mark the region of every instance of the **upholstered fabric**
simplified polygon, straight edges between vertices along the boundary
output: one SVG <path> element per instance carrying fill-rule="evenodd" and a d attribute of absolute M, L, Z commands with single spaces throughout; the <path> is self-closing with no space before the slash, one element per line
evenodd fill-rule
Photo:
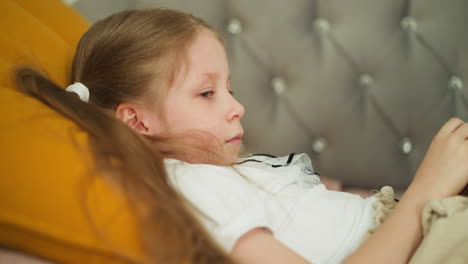
<path fill-rule="evenodd" d="M 225 39 L 230 62 L 232 86 L 247 110 L 243 122 L 245 129 L 245 146 L 248 151 L 284 155 L 293 152 L 305 152 L 310 154 L 315 166 L 321 175 L 342 180 L 345 185 L 352 187 L 377 188 L 386 185 L 399 189 L 405 188 L 412 178 L 432 138 L 443 123 L 454 115 L 468 120 L 468 0 L 399 0 L 395 1 L 379 0 L 293 0 L 289 1 L 211 0 L 186 1 L 180 0 L 139 0 L 134 2 L 134 7 L 149 7 L 162 6 L 182 9 L 204 18 L 221 32 Z"/>
<path fill-rule="evenodd" d="M 18 92 L 13 89 L 10 76 L 11 66 L 18 63 L 29 64 L 42 69 L 58 83 L 63 86 L 69 83 L 71 59 L 76 45 L 83 32 L 88 28 L 88 23 L 73 10 L 57 0 L 1 0 L 0 5 L 0 63 L 0 114 L 1 118 L 0 127 L 0 247 L 9 248 L 62 263 L 121 263 L 121 259 L 111 255 L 115 251 L 137 258 L 142 256 L 141 249 L 136 239 L 136 230 L 131 209 L 118 191 L 110 186 L 92 172 L 91 156 L 87 144 L 87 135 L 74 124 L 41 103 Z"/>

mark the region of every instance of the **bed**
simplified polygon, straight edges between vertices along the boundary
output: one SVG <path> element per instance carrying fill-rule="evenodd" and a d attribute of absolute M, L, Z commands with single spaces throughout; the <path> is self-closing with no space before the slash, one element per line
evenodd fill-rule
<path fill-rule="evenodd" d="M 295 152 L 309 153 L 319 174 L 341 181 L 345 188 L 377 189 L 388 184 L 401 193 L 410 182 L 434 134 L 452 115 L 468 120 L 468 33 L 468 2 L 460 0 L 439 1 L 435 0 L 403 0 L 393 1 L 358 0 L 354 1 L 334 0 L 293 0 L 289 1 L 207 0 L 190 1 L 178 0 L 139 0 L 101 1 L 97 9 L 92 0 L 75 1 L 73 6 L 91 21 L 125 8 L 168 7 L 185 10 L 205 19 L 221 33 L 224 38 L 230 62 L 232 85 L 247 113 L 243 119 L 245 151 L 251 153 L 268 153 L 279 156 Z"/>
<path fill-rule="evenodd" d="M 86 156 L 74 148 L 67 137 L 71 135 L 81 143 L 87 140 L 76 127 L 43 106 L 13 91 L 8 72 L 12 64 L 27 63 L 46 70 L 52 78 L 63 86 L 68 83 L 71 57 L 78 40 L 91 21 L 124 8 L 164 6 L 186 10 L 204 18 L 218 30 L 224 38 L 230 62 L 233 87 L 247 111 L 243 124 L 246 130 L 244 149 L 246 153 L 259 152 L 281 156 L 294 152 L 308 152 L 319 174 L 341 181 L 346 188 L 377 189 L 384 185 L 389 185 L 402 192 L 408 185 L 434 134 L 444 122 L 454 115 L 468 121 L 468 32 L 468 2 L 460 0 L 379 1 L 371 0 L 284 1 L 210 0 L 187 1 L 179 0 L 99 1 L 99 8 L 93 8 L 91 0 L 69 1 L 73 9 L 58 0 L 8 0 L 0 2 L 0 25 L 2 32 L 0 66 L 0 111 L 3 119 L 0 131 L 0 169 L 0 247 L 17 250 L 58 262 L 77 263 L 121 263 L 108 255 L 114 248 L 100 241 L 87 221 L 87 212 L 69 208 L 80 208 L 80 176 L 89 166 Z M 106 220 L 117 210 L 127 206 L 112 189 L 97 180 L 90 192 L 99 192 L 101 199 L 91 210 L 100 225 L 105 227 L 116 248 L 132 256 L 138 256 L 142 253 L 135 243 L 134 220 L 129 210 L 111 226 L 105 226 Z M 464 253 L 467 244 L 465 239 L 459 252 Z M 466 219 L 466 210 L 459 210 L 462 219 Z M 456 222 L 444 222 L 449 226 L 457 226 Z M 51 184 L 60 184 L 61 188 L 51 188 Z M 460 232 L 461 238 L 466 239 L 467 235 Z M 40 115 L 42 120 L 32 119 Z M 76 234 L 71 240 L 69 233 Z"/>

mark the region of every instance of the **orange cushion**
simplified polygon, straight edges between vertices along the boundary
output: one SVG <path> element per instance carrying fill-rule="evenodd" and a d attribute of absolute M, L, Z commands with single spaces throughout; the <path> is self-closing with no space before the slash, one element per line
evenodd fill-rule
<path fill-rule="evenodd" d="M 53 80 L 63 86 L 68 84 L 73 53 L 78 41 L 81 36 L 89 26 L 87 22 L 72 9 L 58 0 L 43 0 L 39 1 L 29 0 L 2 0 L 0 3 L 0 26 L 1 30 L 0 39 L 0 84 L 11 85 L 11 80 L 8 73 L 12 64 L 28 64 L 45 70 Z"/>
<path fill-rule="evenodd" d="M 92 162 L 87 144 L 88 136 L 74 124 L 41 103 L 14 90 L 9 75 L 10 67 L 16 63 L 25 63 L 45 69 L 53 80 L 64 86 L 68 83 L 72 55 L 79 37 L 88 27 L 87 23 L 76 13 L 58 0 L 16 0 L 1 0 L 0 5 L 0 77 L 0 114 L 2 118 L 0 128 L 0 247 L 12 248 L 58 262 L 71 263 L 120 263 L 118 258 L 111 254 L 116 250 L 128 256 L 141 259 L 143 255 L 137 239 L 135 220 L 131 208 L 117 189 L 110 186 L 98 175 L 89 172 Z M 94 226 L 104 233 L 97 233 Z M 102 234 L 108 241 L 102 240 Z"/>

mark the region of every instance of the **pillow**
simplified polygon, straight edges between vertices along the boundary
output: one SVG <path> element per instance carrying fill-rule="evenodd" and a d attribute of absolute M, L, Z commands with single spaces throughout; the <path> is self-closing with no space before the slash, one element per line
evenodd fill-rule
<path fill-rule="evenodd" d="M 68 84 L 71 60 L 77 41 L 88 26 L 85 20 L 70 8 L 57 0 L 38 1 L 32 0 L 0 1 L 0 27 L 2 31 L 0 42 L 0 113 L 2 117 L 0 127 L 0 247 L 10 248 L 58 262 L 71 263 L 120 263 L 124 260 L 111 253 L 118 251 L 129 257 L 143 259 L 142 247 L 137 241 L 138 230 L 132 209 L 117 188 L 110 185 L 92 170 L 93 163 L 87 145 L 88 135 L 70 121 L 41 103 L 14 90 L 10 74 L 11 66 L 19 63 L 28 64 L 42 69 L 48 73 L 52 79 L 63 87 Z"/>

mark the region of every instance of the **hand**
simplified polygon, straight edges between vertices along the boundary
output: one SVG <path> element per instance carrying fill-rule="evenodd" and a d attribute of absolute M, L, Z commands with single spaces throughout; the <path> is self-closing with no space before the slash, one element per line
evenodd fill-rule
<path fill-rule="evenodd" d="M 409 189 L 416 190 L 417 193 L 427 199 L 443 198 L 456 195 L 464 188 L 468 181 L 468 123 L 464 123 L 460 118 L 452 118 L 441 128 L 434 138 L 423 161 L 418 169 Z"/>

